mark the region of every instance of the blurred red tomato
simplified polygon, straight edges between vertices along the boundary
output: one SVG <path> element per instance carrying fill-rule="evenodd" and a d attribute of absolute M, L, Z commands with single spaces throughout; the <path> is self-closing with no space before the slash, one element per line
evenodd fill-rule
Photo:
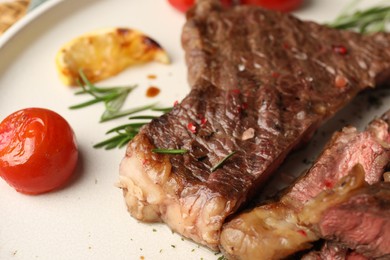
<path fill-rule="evenodd" d="M 178 10 L 182 12 L 186 12 L 189 8 L 193 6 L 195 2 L 195 0 L 168 0 L 169 3 Z M 221 2 L 225 5 L 229 5 L 231 4 L 231 0 L 221 0 Z"/>
<path fill-rule="evenodd" d="M 279 11 L 288 12 L 296 9 L 300 7 L 303 1 L 304 0 L 240 0 L 239 2 L 240 4 L 257 5 L 267 9 L 275 10 Z M 195 0 L 168 0 L 169 3 L 178 10 L 182 12 L 185 12 L 194 4 Z M 229 6 L 232 2 L 232 0 L 220 0 L 223 4 Z"/>

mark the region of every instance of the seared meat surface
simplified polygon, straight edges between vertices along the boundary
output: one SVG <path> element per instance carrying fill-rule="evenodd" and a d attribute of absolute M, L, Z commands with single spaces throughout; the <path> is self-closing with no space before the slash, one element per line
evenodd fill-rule
<path fill-rule="evenodd" d="M 301 259 L 302 260 L 368 260 L 370 259 L 353 251 L 351 251 L 347 248 L 336 242 L 334 242 L 326 241 L 323 245 L 319 251 L 312 251 L 304 255 Z"/>
<path fill-rule="evenodd" d="M 145 126 L 129 145 L 120 167 L 120 186 L 123 190 L 130 214 L 139 220 L 153 222 L 162 221 L 168 224 L 174 231 L 218 251 L 221 228 L 226 218 L 244 205 L 262 186 L 291 150 L 307 140 L 319 125 L 347 103 L 359 92 L 368 87 L 372 87 L 387 77 L 390 67 L 390 36 L 383 34 L 368 36 L 334 30 L 309 22 L 303 22 L 289 15 L 276 13 L 249 6 L 240 6 L 224 10 L 217 0 L 200 0 L 188 16 L 188 20 L 183 30 L 182 40 L 189 69 L 189 81 L 192 89 L 186 98 L 169 113 Z M 187 149 L 187 153 L 180 155 L 157 154 L 152 152 L 152 148 Z M 212 168 L 232 152 L 236 153 L 213 172 Z M 335 47 L 341 45 L 348 50 L 346 54 L 339 53 Z"/>
<path fill-rule="evenodd" d="M 345 247 L 354 250 L 358 253 L 370 259 L 386 259 L 390 258 L 390 182 L 379 182 L 372 185 L 365 185 L 364 176 L 364 170 L 360 175 L 349 176 L 342 181 L 338 186 L 331 190 L 325 191 L 315 198 L 307 203 L 300 215 L 300 220 L 306 225 L 310 225 L 321 238 L 337 241 Z"/>
<path fill-rule="evenodd" d="M 307 225 L 301 223 L 300 215 L 307 202 L 313 199 L 325 190 L 331 189 L 341 178 L 345 176 L 353 169 L 355 165 L 360 164 L 365 172 L 366 181 L 372 184 L 381 180 L 384 170 L 390 161 L 390 131 L 388 121 L 377 119 L 371 122 L 366 131 L 360 132 L 352 127 L 347 127 L 334 135 L 310 170 L 285 191 L 278 201 L 271 202 L 239 215 L 225 225 L 221 235 L 221 245 L 224 252 L 233 259 L 280 259 L 296 252 L 311 247 L 310 243 L 319 239 L 319 235 Z"/>

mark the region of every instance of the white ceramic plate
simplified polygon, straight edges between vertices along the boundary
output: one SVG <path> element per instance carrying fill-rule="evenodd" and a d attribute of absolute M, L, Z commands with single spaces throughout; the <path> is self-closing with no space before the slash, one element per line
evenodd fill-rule
<path fill-rule="evenodd" d="M 153 63 L 129 69 L 114 78 L 101 83 L 103 85 L 138 83 L 140 87 L 128 98 L 127 107 L 142 105 L 157 101 L 163 106 L 172 105 L 174 101 L 182 99 L 189 90 L 186 80 L 186 69 L 180 42 L 181 30 L 185 17 L 171 8 L 165 0 L 50 0 L 29 14 L 0 38 L 0 119 L 19 109 L 29 107 L 44 107 L 56 111 L 66 118 L 73 127 L 77 137 L 81 156 L 76 179 L 62 190 L 38 196 L 28 196 L 17 193 L 0 179 L 0 259 L 144 259 L 216 259 L 220 256 L 173 233 L 164 225 L 139 223 L 127 213 L 121 191 L 114 186 L 117 180 L 119 163 L 124 154 L 124 149 L 108 151 L 92 149 L 92 145 L 105 138 L 105 131 L 124 122 L 125 119 L 101 124 L 97 122 L 104 108 L 99 105 L 76 111 L 68 110 L 69 105 L 81 102 L 83 98 L 74 96 L 72 90 L 62 85 L 55 70 L 54 57 L 60 46 L 77 36 L 95 29 L 114 26 L 136 28 L 156 39 L 167 51 L 173 60 L 171 66 Z M 375 109 L 366 109 L 366 96 L 361 96 L 335 119 L 324 126 L 319 132 L 329 133 L 341 127 L 345 118 L 351 123 L 366 124 L 373 116 L 381 114 L 386 108 L 385 104 Z M 338 0 L 326 1 L 308 0 L 305 7 L 296 13 L 300 17 L 321 22 L 332 20 L 343 7 Z M 317 135 L 316 139 L 305 150 L 291 156 L 288 165 L 294 164 L 293 175 L 308 165 L 300 163 L 306 155 L 310 161 L 323 145 L 322 135 Z M 145 91 L 151 85 L 159 86 L 161 92 L 156 98 L 146 98 Z M 157 79 L 151 80 L 146 77 L 150 74 L 157 75 Z M 382 102 L 389 104 L 389 98 L 383 98 Z"/>

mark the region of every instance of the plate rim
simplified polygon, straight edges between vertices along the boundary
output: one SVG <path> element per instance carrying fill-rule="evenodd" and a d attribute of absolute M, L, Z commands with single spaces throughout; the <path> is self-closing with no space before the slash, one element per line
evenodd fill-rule
<path fill-rule="evenodd" d="M 0 50 L 16 35 L 32 21 L 36 19 L 58 4 L 65 1 L 66 0 L 49 0 L 51 1 L 46 1 L 41 4 L 32 10 L 26 13 L 27 14 L 20 19 L 3 33 L 0 37 Z"/>

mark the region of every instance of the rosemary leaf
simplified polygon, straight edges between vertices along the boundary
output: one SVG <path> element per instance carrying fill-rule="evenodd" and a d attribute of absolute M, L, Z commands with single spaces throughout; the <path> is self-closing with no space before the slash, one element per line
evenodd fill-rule
<path fill-rule="evenodd" d="M 152 152 L 156 153 L 165 154 L 184 154 L 188 152 L 188 150 L 184 149 L 168 149 L 159 148 L 155 149 L 152 149 Z"/>
<path fill-rule="evenodd" d="M 154 111 L 158 111 L 166 113 L 170 112 L 173 108 L 174 107 L 167 107 L 165 108 L 153 108 L 150 110 Z"/>
<path fill-rule="evenodd" d="M 81 108 L 95 104 L 99 102 L 104 102 L 106 110 L 110 113 L 114 113 L 119 111 L 122 107 L 128 95 L 137 85 L 132 86 L 116 87 L 104 88 L 100 88 L 96 86 L 89 81 L 85 75 L 82 70 L 79 71 L 80 79 L 78 82 L 82 89 L 82 90 L 75 93 L 76 95 L 83 94 L 90 94 L 94 99 L 84 102 L 80 104 L 71 106 L 70 109 L 77 109 Z"/>
<path fill-rule="evenodd" d="M 128 136 L 124 138 L 117 144 L 118 149 L 119 148 L 122 148 L 123 147 L 130 141 L 135 137 L 133 136 Z"/>
<path fill-rule="evenodd" d="M 122 89 L 130 89 L 132 90 L 136 88 L 138 86 L 136 85 L 123 86 L 107 87 L 102 88 L 94 85 L 93 84 L 94 88 L 93 93 L 105 94 L 106 93 L 116 91 Z M 90 94 L 90 89 L 86 88 L 86 86 L 80 81 L 78 81 L 80 86 L 82 87 L 82 89 L 74 93 L 75 95 Z"/>
<path fill-rule="evenodd" d="M 123 111 L 111 112 L 107 110 L 102 114 L 100 122 L 105 122 L 114 119 L 130 115 L 139 112 L 151 109 L 157 104 L 155 103 L 148 105 L 134 108 L 128 109 Z"/>
<path fill-rule="evenodd" d="M 107 145 L 116 144 L 122 140 L 123 136 L 124 135 L 119 135 L 112 137 L 96 144 L 92 147 L 97 148 L 101 148 L 107 146 Z"/>
<path fill-rule="evenodd" d="M 157 116 L 143 115 L 139 115 L 141 116 L 133 116 L 128 118 L 131 119 L 149 119 L 149 120 L 157 118 Z"/>
<path fill-rule="evenodd" d="M 96 98 L 91 100 L 90 100 L 79 104 L 70 106 L 69 109 L 77 109 L 86 107 L 97 103 L 100 102 L 104 101 L 104 98 Z"/>
<path fill-rule="evenodd" d="M 106 132 L 106 134 L 112 133 L 115 132 L 122 130 L 124 130 L 128 131 L 128 129 L 133 129 L 137 130 L 144 125 L 148 123 L 146 122 L 142 122 L 144 123 L 133 123 L 129 124 L 121 125 L 117 127 L 113 128 Z"/>
<path fill-rule="evenodd" d="M 363 10 L 358 10 L 352 13 L 347 11 L 342 12 L 334 21 L 328 24 L 331 27 L 338 29 L 345 29 L 354 30 L 361 33 L 386 32 L 386 26 L 390 20 L 390 6 L 376 6 Z"/>
<path fill-rule="evenodd" d="M 123 140 L 123 138 L 120 139 L 116 142 L 114 142 L 110 143 L 105 146 L 105 150 L 111 150 L 115 148 L 119 147 L 119 145 Z"/>
<path fill-rule="evenodd" d="M 235 151 L 234 151 L 230 153 L 216 164 L 216 165 L 211 168 L 210 171 L 213 172 L 219 168 L 222 167 L 226 160 L 227 160 L 231 157 L 237 152 Z"/>
<path fill-rule="evenodd" d="M 114 98 L 105 101 L 105 105 L 106 109 L 107 110 L 111 112 L 115 112 L 119 111 L 122 107 L 124 103 L 127 98 L 128 94 L 133 90 L 131 89 L 125 89 L 121 90 L 118 90 L 117 93 L 118 95 Z"/>

